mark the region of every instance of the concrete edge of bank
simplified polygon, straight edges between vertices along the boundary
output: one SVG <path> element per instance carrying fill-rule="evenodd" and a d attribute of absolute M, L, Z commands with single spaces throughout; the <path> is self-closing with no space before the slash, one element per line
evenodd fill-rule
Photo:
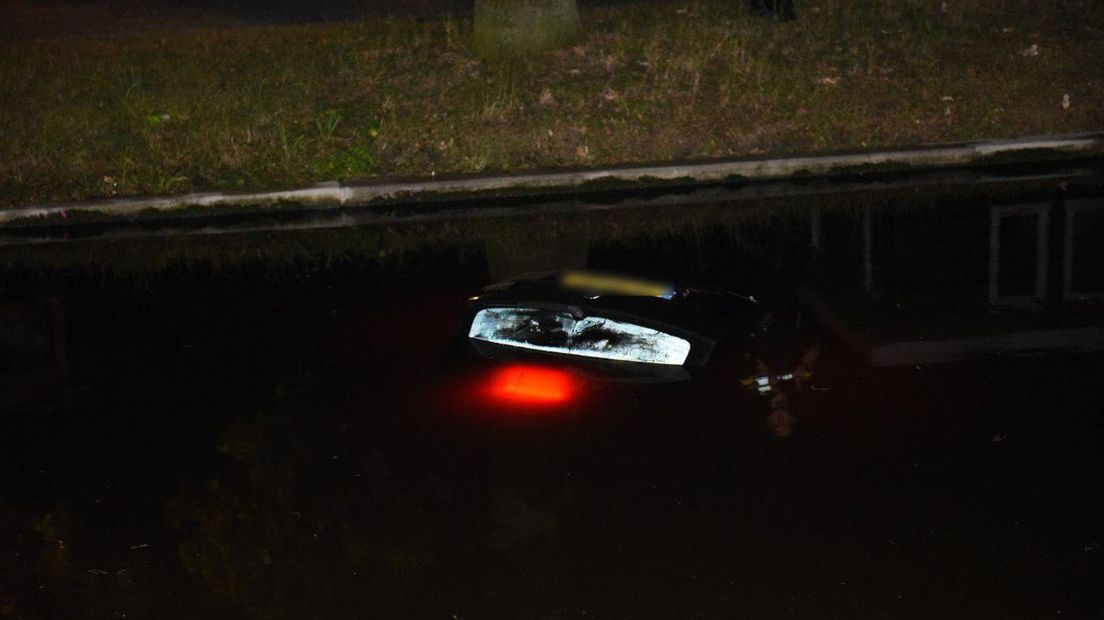
<path fill-rule="evenodd" d="M 93 218 L 136 220 L 151 217 L 239 215 L 262 213 L 277 209 L 337 210 L 389 205 L 459 202 L 484 199 L 595 192 L 610 192 L 695 185 L 750 182 L 794 178 L 889 174 L 924 170 L 1066 161 L 1104 157 L 1104 132 L 1033 137 L 850 152 L 771 157 L 754 157 L 705 162 L 644 165 L 528 173 L 405 180 L 383 180 L 345 184 L 333 182 L 292 190 L 248 193 L 223 193 L 217 192 L 36 205 L 0 210 L 0 228 L 65 224 L 71 219 L 83 221 Z"/>

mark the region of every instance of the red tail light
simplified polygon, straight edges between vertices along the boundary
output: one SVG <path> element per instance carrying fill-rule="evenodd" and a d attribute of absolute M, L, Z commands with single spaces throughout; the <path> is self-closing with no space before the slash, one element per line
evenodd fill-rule
<path fill-rule="evenodd" d="M 511 365 L 496 370 L 491 378 L 489 392 L 491 397 L 500 401 L 522 404 L 545 405 L 561 404 L 573 400 L 578 392 L 577 380 L 573 374 L 567 371 L 546 367 L 526 365 Z"/>

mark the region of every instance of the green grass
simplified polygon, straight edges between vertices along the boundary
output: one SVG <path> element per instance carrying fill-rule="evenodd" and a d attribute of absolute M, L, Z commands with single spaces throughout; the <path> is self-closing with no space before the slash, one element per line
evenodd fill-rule
<path fill-rule="evenodd" d="M 578 46 L 516 63 L 480 63 L 469 51 L 471 21 L 393 19 L 346 23 L 151 33 L 126 37 L 36 39 L 0 42 L 0 206 L 135 194 L 164 194 L 209 189 L 279 188 L 324 180 L 510 170 L 863 147 L 1104 129 L 1104 9 L 1093 3 L 1065 3 L 1070 18 L 1061 19 L 1031 0 L 984 3 L 962 0 L 905 0 L 884 3 L 823 0 L 803 3 L 799 22 L 782 25 L 745 15 L 739 2 L 631 6 L 582 12 L 585 38 Z M 1037 44 L 1038 56 L 1021 54 Z"/>

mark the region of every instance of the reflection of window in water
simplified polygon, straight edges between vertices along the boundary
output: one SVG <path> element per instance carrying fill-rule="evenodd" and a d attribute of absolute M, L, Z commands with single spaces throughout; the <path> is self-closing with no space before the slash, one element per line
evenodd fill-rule
<path fill-rule="evenodd" d="M 1041 299 L 1046 297 L 1048 252 L 1048 219 L 1049 205 L 1044 204 L 994 207 L 991 213 L 989 299 L 992 304 L 1008 304 L 1023 303 Z"/>
<path fill-rule="evenodd" d="M 1000 267 L 998 285 L 1001 296 L 1029 296 L 1035 293 L 1037 275 L 1036 268 L 1038 258 L 1037 247 L 1037 238 L 1039 226 L 1039 216 L 1033 214 L 1003 218 L 999 229 L 1000 243 L 1000 251 L 999 255 Z"/>
<path fill-rule="evenodd" d="M 1064 292 L 1066 297 L 1104 297 L 1104 201 L 1073 201 L 1067 207 L 1065 237 L 1065 249 L 1066 263 L 1064 267 Z"/>

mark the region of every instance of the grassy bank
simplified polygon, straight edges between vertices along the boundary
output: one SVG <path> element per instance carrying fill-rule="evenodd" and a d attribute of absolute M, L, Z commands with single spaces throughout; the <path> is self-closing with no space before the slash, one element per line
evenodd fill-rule
<path fill-rule="evenodd" d="M 742 2 L 628 6 L 584 11 L 585 38 L 577 47 L 509 65 L 480 63 L 469 54 L 470 21 L 393 19 L 346 23 L 165 32 L 116 37 L 38 39 L 0 42 L 0 78 L 6 91 L 0 103 L 0 206 L 130 194 L 163 194 L 208 189 L 260 189 L 327 180 L 654 161 L 1099 130 L 1104 122 L 1104 6 L 1070 1 L 1056 14 L 1057 3 L 912 0 L 890 3 L 823 1 L 803 3 L 800 21 L 782 26 L 744 14 Z"/>

